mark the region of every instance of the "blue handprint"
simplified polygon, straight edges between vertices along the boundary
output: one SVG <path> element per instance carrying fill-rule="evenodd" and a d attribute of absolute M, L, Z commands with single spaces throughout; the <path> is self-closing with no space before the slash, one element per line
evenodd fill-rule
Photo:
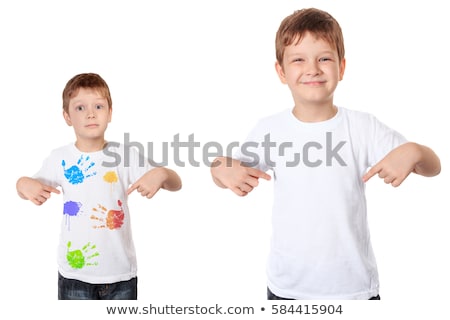
<path fill-rule="evenodd" d="M 64 175 L 71 184 L 78 184 L 83 182 L 85 178 L 88 178 L 97 174 L 97 172 L 93 172 L 88 175 L 88 171 L 96 164 L 93 162 L 88 163 L 91 157 L 87 156 L 85 159 L 82 154 L 76 164 L 67 169 L 65 168 L 66 164 L 65 160 L 62 160 L 62 166 L 64 170 Z"/>

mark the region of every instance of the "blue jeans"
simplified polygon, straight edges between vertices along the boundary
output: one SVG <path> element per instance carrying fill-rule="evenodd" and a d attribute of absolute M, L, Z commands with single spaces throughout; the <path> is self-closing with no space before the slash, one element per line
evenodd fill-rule
<path fill-rule="evenodd" d="M 273 293 L 271 291 L 268 287 L 267 290 L 267 300 L 295 300 L 293 299 L 285 298 L 277 296 Z M 368 300 L 380 300 L 380 296 L 378 294 L 377 296 L 372 297 Z"/>
<path fill-rule="evenodd" d="M 107 284 L 92 284 L 73 279 L 64 278 L 59 272 L 58 274 L 58 299 L 61 300 L 137 300 L 137 277 L 130 279 L 131 280 Z"/>

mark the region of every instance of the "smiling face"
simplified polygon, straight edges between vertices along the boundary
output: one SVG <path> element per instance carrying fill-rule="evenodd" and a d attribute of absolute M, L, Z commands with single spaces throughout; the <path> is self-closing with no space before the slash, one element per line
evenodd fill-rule
<path fill-rule="evenodd" d="M 287 84 L 293 96 L 296 108 L 313 107 L 333 107 L 333 95 L 339 81 L 342 80 L 345 68 L 345 59 L 340 60 L 336 49 L 323 39 L 317 37 L 310 32 L 306 32 L 300 41 L 295 41 L 290 45 L 285 47 L 282 63 L 276 62 L 276 70 L 282 83 Z"/>
<path fill-rule="evenodd" d="M 70 98 L 70 99 L 67 111 L 63 111 L 63 115 L 66 122 L 69 126 L 73 126 L 77 138 L 76 145 L 81 151 L 96 151 L 101 150 L 105 142 L 104 135 L 109 122 L 111 121 L 112 111 L 107 99 L 97 90 L 89 88 L 79 88 L 77 94 Z"/>

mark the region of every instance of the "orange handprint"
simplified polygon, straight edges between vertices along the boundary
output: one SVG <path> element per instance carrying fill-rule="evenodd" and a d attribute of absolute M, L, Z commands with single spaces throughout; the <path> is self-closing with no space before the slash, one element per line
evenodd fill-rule
<path fill-rule="evenodd" d="M 96 220 L 102 222 L 102 224 L 93 226 L 93 228 L 107 228 L 111 230 L 117 229 L 121 227 L 123 223 L 124 219 L 124 213 L 122 203 L 119 199 L 117 202 L 121 210 L 109 210 L 105 207 L 99 204 L 97 208 L 91 209 L 96 212 L 100 212 L 102 215 L 106 215 L 106 217 L 99 217 L 93 214 L 89 217 L 93 220 Z"/>

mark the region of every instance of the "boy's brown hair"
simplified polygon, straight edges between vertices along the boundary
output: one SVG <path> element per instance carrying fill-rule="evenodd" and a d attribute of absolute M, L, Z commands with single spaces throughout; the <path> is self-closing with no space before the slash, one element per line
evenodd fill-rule
<path fill-rule="evenodd" d="M 62 94 L 63 102 L 63 110 L 68 113 L 69 100 L 77 94 L 80 88 L 93 89 L 99 92 L 107 101 L 110 109 L 112 106 L 112 101 L 110 91 L 108 86 L 106 82 L 102 77 L 97 74 L 93 73 L 83 73 L 75 76 L 67 82 Z"/>
<path fill-rule="evenodd" d="M 337 50 L 340 63 L 345 56 L 344 41 L 342 31 L 337 21 L 327 12 L 314 8 L 308 8 L 295 11 L 294 13 L 286 17 L 281 23 L 276 35 L 276 58 L 279 64 L 282 65 L 285 48 L 292 44 L 296 44 L 302 39 L 306 32 L 310 32 L 318 38 L 326 41 Z"/>

